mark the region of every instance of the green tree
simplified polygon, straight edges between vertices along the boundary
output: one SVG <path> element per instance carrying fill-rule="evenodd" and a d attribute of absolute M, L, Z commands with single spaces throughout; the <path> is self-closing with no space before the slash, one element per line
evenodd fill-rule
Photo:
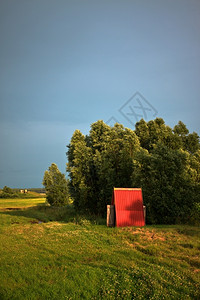
<path fill-rule="evenodd" d="M 10 187 L 4 186 L 4 188 L 3 188 L 1 193 L 0 194 L 0 198 L 15 198 L 19 197 L 19 194 L 13 191 Z"/>
<path fill-rule="evenodd" d="M 199 207 L 200 199 L 200 161 L 199 138 L 196 133 L 189 134 L 189 132 L 184 124 L 180 122 L 175 126 L 174 130 L 165 124 L 164 120 L 160 118 L 147 122 L 142 120 L 137 123 L 135 131 L 124 127 L 120 124 L 110 127 L 101 120 L 92 124 L 89 135 L 84 136 L 80 131 L 76 130 L 73 135 L 69 145 L 67 154 L 68 158 L 67 170 L 70 178 L 70 191 L 76 208 L 98 214 L 105 215 L 106 211 L 106 205 L 110 204 L 113 187 L 142 187 L 144 198 L 144 202 L 147 207 L 147 217 L 149 223 L 167 223 L 186 222 L 190 223 L 193 215 L 193 219 L 198 217 L 195 212 L 195 207 Z"/>
<path fill-rule="evenodd" d="M 190 134 L 189 131 L 186 126 L 183 122 L 179 121 L 177 125 L 175 125 L 173 131 L 176 137 L 177 136 L 178 136 L 180 141 L 183 149 L 191 153 L 194 153 L 200 149 L 199 138 L 198 134 L 195 132 L 194 132 Z"/>
<path fill-rule="evenodd" d="M 190 223 L 189 219 L 194 208 L 195 203 L 199 201 L 199 194 L 197 193 L 198 187 L 198 183 L 193 180 L 192 176 L 196 176 L 196 172 L 188 172 L 190 169 L 190 157 L 187 151 L 181 150 L 168 149 L 166 146 L 160 143 L 155 146 L 151 154 L 146 150 L 142 150 L 137 156 L 136 160 L 138 168 L 136 170 L 133 174 L 133 184 L 137 185 L 142 187 L 145 205 L 147 206 L 147 217 L 149 223 L 160 223 L 171 224 L 179 222 L 185 222 Z"/>
<path fill-rule="evenodd" d="M 45 171 L 43 179 L 43 184 L 45 188 L 47 201 L 50 205 L 55 206 L 64 206 L 68 204 L 69 204 L 68 182 L 65 177 L 65 175 L 60 172 L 56 164 L 52 163 L 48 170 Z"/>
<path fill-rule="evenodd" d="M 9 194 L 13 194 L 13 192 L 11 188 L 6 186 L 5 185 L 2 191 L 5 193 Z"/>
<path fill-rule="evenodd" d="M 71 195 L 73 199 L 75 207 L 80 210 L 83 206 L 87 210 L 91 205 L 95 206 L 94 201 L 91 203 L 90 199 L 92 184 L 93 179 L 90 171 L 92 159 L 91 154 L 91 149 L 87 145 L 86 141 L 86 137 L 78 130 L 76 130 L 73 135 L 71 139 L 71 143 L 68 145 L 68 149 L 67 153 L 68 157 L 67 171 L 69 172 L 70 181 L 69 186 Z"/>
<path fill-rule="evenodd" d="M 152 151 L 154 147 L 157 143 L 161 143 L 165 145 L 167 147 L 171 149 L 179 149 L 181 148 L 183 143 L 181 138 L 180 138 L 178 134 L 174 134 L 171 128 L 165 124 L 164 120 L 161 118 L 155 118 L 157 119 L 146 122 L 142 119 L 138 122 L 136 124 L 135 132 L 139 138 L 142 148 L 146 149 L 150 152 Z"/>
<path fill-rule="evenodd" d="M 106 211 L 106 204 L 110 203 L 113 187 L 124 187 L 131 186 L 131 177 L 133 170 L 133 160 L 134 154 L 140 147 L 139 139 L 133 131 L 118 124 L 113 127 L 109 126 L 100 120 L 92 124 L 90 132 L 88 136 L 82 135 L 80 131 L 77 130 L 73 135 L 69 145 L 67 154 L 68 158 L 67 171 L 69 172 L 70 180 L 70 188 L 71 194 L 74 200 L 74 204 L 76 208 L 99 214 L 104 215 Z"/>

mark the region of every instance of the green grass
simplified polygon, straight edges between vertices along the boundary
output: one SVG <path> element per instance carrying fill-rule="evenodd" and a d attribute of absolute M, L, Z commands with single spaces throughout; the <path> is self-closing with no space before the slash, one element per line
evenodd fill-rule
<path fill-rule="evenodd" d="M 0 198 L 0 210 L 6 208 L 26 208 L 34 206 L 39 205 L 45 204 L 46 200 L 46 198 L 41 198 L 41 197 L 39 198 L 32 198 L 26 199 L 22 198 L 20 199 L 16 198 L 6 199 Z"/>
<path fill-rule="evenodd" d="M 200 245 L 199 241 L 200 231 L 199 227 L 183 226 L 147 226 L 143 228 L 132 227 L 122 228 L 106 228 L 104 220 L 77 216 L 71 207 L 55 208 L 44 206 L 44 199 L 39 202 L 35 202 L 35 198 L 20 202 L 16 199 L 17 210 L 9 210 L 5 208 L 14 208 L 15 203 L 5 200 L 0 201 L 0 299 L 110 299 L 200 299 Z M 23 208 L 19 210 L 20 204 Z"/>

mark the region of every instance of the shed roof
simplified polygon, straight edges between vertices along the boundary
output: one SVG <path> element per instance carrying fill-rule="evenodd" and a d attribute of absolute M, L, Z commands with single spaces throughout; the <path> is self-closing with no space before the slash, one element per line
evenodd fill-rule
<path fill-rule="evenodd" d="M 112 204 L 115 205 L 116 219 L 116 227 L 131 226 L 144 226 L 145 224 L 144 216 L 143 203 L 142 192 L 141 188 L 114 188 L 112 200 Z"/>

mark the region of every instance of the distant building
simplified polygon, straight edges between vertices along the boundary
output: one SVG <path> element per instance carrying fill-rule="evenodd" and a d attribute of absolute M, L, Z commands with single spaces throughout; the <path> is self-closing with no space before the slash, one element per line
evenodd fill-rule
<path fill-rule="evenodd" d="M 25 194 L 26 193 L 29 191 L 26 189 L 20 189 L 20 193 L 24 194 L 23 193 Z"/>

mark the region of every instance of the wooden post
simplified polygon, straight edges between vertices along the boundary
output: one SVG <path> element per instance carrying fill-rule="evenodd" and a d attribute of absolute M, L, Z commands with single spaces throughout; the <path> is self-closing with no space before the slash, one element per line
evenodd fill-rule
<path fill-rule="evenodd" d="M 107 226 L 110 227 L 114 227 L 115 225 L 115 206 L 113 205 L 107 205 Z"/>
<path fill-rule="evenodd" d="M 144 220 L 146 225 L 146 206 L 143 206 L 144 216 Z"/>

